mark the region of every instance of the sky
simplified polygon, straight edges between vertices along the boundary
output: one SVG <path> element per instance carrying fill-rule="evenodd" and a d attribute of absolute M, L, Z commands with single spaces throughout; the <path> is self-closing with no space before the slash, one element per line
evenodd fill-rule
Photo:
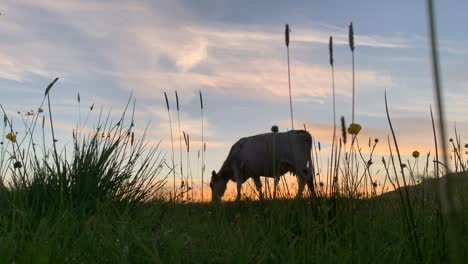
<path fill-rule="evenodd" d="M 428 41 L 426 1 L 370 1 L 312 1 L 240 0 L 102 1 L 4 0 L 0 5 L 0 103 L 11 117 L 19 118 L 16 113 L 35 109 L 42 100 L 45 87 L 56 77 L 61 78 L 50 93 L 59 142 L 67 146 L 71 141 L 71 132 L 91 105 L 111 112 L 111 118 L 118 119 L 131 94 L 136 101 L 136 126 L 142 129 L 148 124 L 148 140 L 155 145 L 161 140 L 161 149 L 170 160 L 171 155 L 170 132 L 164 94 L 168 93 L 173 123 L 177 118 L 174 92 L 179 94 L 181 129 L 191 136 L 193 171 L 197 170 L 197 152 L 201 145 L 201 119 L 199 91 L 204 95 L 204 139 L 206 143 L 206 183 L 211 170 L 218 170 L 227 155 L 232 144 L 242 137 L 268 132 L 273 124 L 282 132 L 290 129 L 288 82 L 284 28 L 287 22 L 291 28 L 290 59 L 292 94 L 295 127 L 306 127 L 326 151 L 330 146 L 333 125 L 331 72 L 328 55 L 328 36 L 334 37 L 334 51 L 337 117 L 344 116 L 348 124 L 351 118 L 351 55 L 347 40 L 349 22 L 353 21 L 355 34 L 356 92 L 356 120 L 363 128 L 361 135 L 365 143 L 370 136 L 385 142 L 389 129 L 385 114 L 384 94 L 387 90 L 391 117 L 404 154 L 409 155 L 416 149 L 425 154 L 433 148 L 429 106 L 434 103 Z M 468 129 L 465 86 L 468 81 L 468 39 L 464 20 L 468 2 L 460 0 L 438 1 L 435 6 L 447 119 L 450 134 L 455 123 L 464 141 Z M 383 146 L 375 151 L 379 155 L 385 155 L 389 151 Z M 177 140 L 178 130 L 174 122 L 174 135 Z M 79 92 L 81 100 L 80 106 L 76 100 Z M 92 120 L 84 126 L 93 127 Z"/>

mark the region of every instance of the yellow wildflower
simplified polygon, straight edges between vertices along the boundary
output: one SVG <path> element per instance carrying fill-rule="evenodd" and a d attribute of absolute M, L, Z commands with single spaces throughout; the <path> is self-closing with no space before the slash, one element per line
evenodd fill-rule
<path fill-rule="evenodd" d="M 420 152 L 416 150 L 417 151 L 413 151 L 412 155 L 414 158 L 418 158 L 420 154 Z"/>
<path fill-rule="evenodd" d="M 361 128 L 361 125 L 360 125 L 356 123 L 351 123 L 348 128 L 348 133 L 352 135 L 356 135 L 360 132 Z"/>
<path fill-rule="evenodd" d="M 12 142 L 16 142 L 16 135 L 10 132 L 10 134 L 9 132 L 6 136 L 6 138 Z"/>

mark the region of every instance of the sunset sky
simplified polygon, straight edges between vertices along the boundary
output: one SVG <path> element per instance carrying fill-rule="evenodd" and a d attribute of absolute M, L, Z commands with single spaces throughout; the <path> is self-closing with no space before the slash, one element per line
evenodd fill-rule
<path fill-rule="evenodd" d="M 348 124 L 351 118 L 351 55 L 347 40 L 347 29 L 350 22 L 354 24 L 356 51 L 356 120 L 363 126 L 362 141 L 377 137 L 383 142 L 377 152 L 378 156 L 387 153 L 385 140 L 389 131 L 384 109 L 384 92 L 386 88 L 393 122 L 405 155 L 416 149 L 426 153 L 433 148 L 429 106 L 434 103 L 428 41 L 426 1 L 354 1 L 200 0 L 140 1 L 4 0 L 0 5 L 0 103 L 20 126 L 16 112 L 36 109 L 42 100 L 45 87 L 56 77 L 61 78 L 51 92 L 55 122 L 61 144 L 71 144 L 71 130 L 79 120 L 77 93 L 81 98 L 81 115 L 85 116 L 90 105 L 112 112 L 114 120 L 120 115 L 132 91 L 136 100 L 136 126 L 142 130 L 149 121 L 149 140 L 156 142 L 162 140 L 162 151 L 170 151 L 170 138 L 164 91 L 168 92 L 171 108 L 175 108 L 175 89 L 180 94 L 181 126 L 192 138 L 192 169 L 196 177 L 197 151 L 201 137 L 201 125 L 198 91 L 204 96 L 207 182 L 212 169 L 218 170 L 232 145 L 241 137 L 267 132 L 276 124 L 282 132 L 290 129 L 287 67 L 284 34 L 285 22 L 291 26 L 291 77 L 295 126 L 302 127 L 304 123 L 326 152 L 332 137 L 331 73 L 328 58 L 328 39 L 331 34 L 334 38 L 337 116 L 344 115 Z M 447 117 L 450 128 L 456 123 L 463 139 L 468 139 L 467 105 L 468 61 L 468 37 L 465 19 L 468 3 L 462 0 L 437 1 L 436 12 Z M 172 112 L 172 121 L 176 120 L 176 113 Z"/>

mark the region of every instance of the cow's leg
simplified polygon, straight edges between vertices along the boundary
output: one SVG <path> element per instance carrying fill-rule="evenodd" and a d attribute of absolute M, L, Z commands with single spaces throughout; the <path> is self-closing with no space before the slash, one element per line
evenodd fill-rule
<path fill-rule="evenodd" d="M 313 170 L 314 172 L 313 168 L 312 171 L 310 175 L 309 176 L 309 177 L 306 182 L 310 192 L 310 195 L 313 197 L 315 197 L 314 180 Z"/>
<path fill-rule="evenodd" d="M 280 178 L 280 176 L 276 176 L 274 179 L 274 185 L 273 198 L 276 199 L 276 195 L 279 182 Z"/>
<path fill-rule="evenodd" d="M 296 196 L 296 198 L 298 198 L 302 197 L 303 192 L 305 187 L 305 182 L 302 176 L 303 175 L 297 175 L 298 183 L 298 192 Z"/>
<path fill-rule="evenodd" d="M 306 183 L 310 192 L 310 195 L 313 197 L 315 195 L 314 184 L 313 179 L 314 181 L 314 168 L 312 167 L 307 168 L 303 169 L 303 176 L 304 180 Z"/>
<path fill-rule="evenodd" d="M 312 196 L 314 194 L 313 177 L 312 173 L 310 173 L 310 169 L 306 168 L 303 168 L 298 175 L 298 180 L 299 188 L 297 196 L 298 197 L 302 196 L 303 191 L 305 186 L 306 183 L 311 193 Z"/>
<path fill-rule="evenodd" d="M 237 193 L 236 200 L 240 200 L 241 196 L 241 188 L 243 181 L 240 169 L 235 163 L 232 167 L 233 171 L 233 177 L 237 184 Z"/>
<path fill-rule="evenodd" d="M 273 175 L 274 177 L 274 186 L 273 195 L 273 199 L 276 199 L 276 197 L 278 186 L 279 181 L 282 173 L 281 174 L 284 165 L 281 162 L 280 164 L 279 162 L 278 167 L 276 171 L 275 170 Z"/>
<path fill-rule="evenodd" d="M 308 187 L 311 194 L 311 197 L 315 197 L 315 193 L 314 184 L 312 180 L 311 180 L 307 182 Z"/>
<path fill-rule="evenodd" d="M 253 177 L 254 182 L 257 190 L 259 194 L 260 199 L 263 200 L 264 196 L 263 198 L 262 187 L 262 185 L 260 177 L 259 176 L 257 177 Z"/>
<path fill-rule="evenodd" d="M 298 192 L 296 197 L 302 197 L 303 192 L 305 187 L 306 182 L 307 183 L 310 189 L 309 181 L 311 180 L 310 174 L 309 176 L 308 170 L 309 169 L 305 168 L 300 170 L 299 171 L 297 174 L 299 189 L 298 187 Z"/>

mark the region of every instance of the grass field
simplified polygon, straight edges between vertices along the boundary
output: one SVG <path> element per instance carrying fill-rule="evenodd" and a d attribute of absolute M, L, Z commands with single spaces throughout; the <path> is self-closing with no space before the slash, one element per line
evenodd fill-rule
<path fill-rule="evenodd" d="M 394 165 L 400 153 L 382 159 L 386 173 L 385 181 L 396 190 L 379 196 L 375 189 L 377 185 L 372 178 L 372 152 L 379 140 L 369 141 L 370 154 L 362 153 L 358 137 L 359 127 L 351 131 L 351 146 L 341 145 L 333 150 L 335 165 L 316 170 L 323 174 L 316 197 L 212 203 L 190 202 L 163 192 L 167 179 L 173 172 L 164 173 L 163 168 L 171 168 L 165 161 L 158 147 L 146 144 L 145 133 L 135 133 L 133 115 L 124 112 L 116 123 L 101 117 L 95 127 L 86 129 L 78 126 L 73 130 L 71 148 L 57 151 L 49 92 L 56 80 L 47 87 L 44 100 L 36 112 L 28 112 L 23 119 L 24 134 L 17 134 L 11 119 L 2 107 L 4 115 L 2 143 L 0 147 L 0 263 L 317 263 L 394 263 L 437 263 L 463 261 L 467 256 L 468 240 L 466 218 L 468 214 L 468 177 L 463 173 L 454 174 L 449 186 L 455 207 L 453 212 L 444 212 L 439 195 L 439 182 L 445 182 L 445 178 L 427 180 L 429 173 L 428 161 L 422 172 L 413 163 Z M 451 140 L 456 171 L 462 171 L 466 168 L 468 154 L 461 152 L 461 143 L 457 134 L 455 141 Z M 43 136 L 49 131 L 53 137 L 48 143 Z M 424 176 L 422 183 L 415 185 L 417 176 Z M 192 190 L 185 186 L 180 189 L 189 195 Z M 37 133 L 42 134 L 42 144 L 37 143 Z M 320 154 L 320 146 L 315 145 L 313 151 Z M 44 124 L 47 119 L 50 129 Z"/>
<path fill-rule="evenodd" d="M 364 263 L 416 262 L 437 263 L 455 260 L 454 256 L 467 257 L 467 223 L 462 220 L 456 223 L 458 232 L 454 237 L 448 230 L 447 214 L 443 213 L 438 197 L 438 182 L 446 179 L 428 179 L 415 186 L 402 185 L 398 190 L 382 195 L 360 195 L 352 190 L 346 194 L 346 184 L 340 179 L 341 186 L 313 198 L 209 203 L 192 203 L 175 202 L 162 193 L 167 174 L 162 173 L 163 162 L 159 149 L 145 144 L 144 136 L 134 136 L 133 119 L 123 114 L 119 122 L 101 121 L 94 129 L 73 131 L 73 149 L 68 152 L 56 150 L 56 141 L 44 142 L 41 148 L 34 141 L 33 132 L 40 115 L 51 111 L 50 107 L 30 115 L 24 122 L 27 132 L 24 138 L 17 136 L 8 116 L 4 118 L 4 141 L 1 147 L 0 169 L 2 173 L 0 188 L 0 254 L 2 263 L 301 263 L 308 262 L 343 263 L 347 262 Z M 467 176 L 459 173 L 451 182 L 456 188 L 451 192 L 456 202 L 456 219 L 464 219 L 468 214 Z M 344 169 L 350 182 L 357 182 L 357 171 Z M 465 156 L 460 156 L 458 168 L 465 163 Z M 370 173 L 369 162 L 364 173 Z M 49 123 L 53 131 L 52 115 Z M 355 158 L 356 164 L 363 161 Z M 387 176 L 389 180 L 399 178 Z"/>
<path fill-rule="evenodd" d="M 366 200 L 337 199 L 269 200 L 261 202 L 250 201 L 215 204 L 205 203 L 180 204 L 156 202 L 146 203 L 130 208 L 125 206 L 119 207 L 112 203 L 96 202 L 96 209 L 92 214 L 67 208 L 46 210 L 38 214 L 20 204 L 9 205 L 10 210 L 2 210 L 0 221 L 0 252 L 2 263 L 183 263 L 389 263 L 399 262 L 404 263 L 445 263 L 448 259 L 448 250 L 445 242 L 446 224 L 432 196 L 414 198 L 414 213 L 417 224 L 415 230 L 421 255 L 419 256 L 406 226 L 398 198 L 377 198 Z M 460 193 L 460 212 L 464 218 L 468 215 L 467 196 L 465 191 Z M 467 249 L 466 231 L 459 242 Z M 467 230 L 466 221 L 461 230 Z M 5 208 L 4 200 L 1 208 Z"/>
<path fill-rule="evenodd" d="M 0 254 L 2 263 L 305 263 L 390 263 L 395 262 L 412 263 L 419 262 L 428 263 L 455 262 L 467 258 L 467 225 L 464 220 L 468 214 L 467 176 L 460 172 L 451 182 L 451 191 L 456 207 L 452 214 L 443 212 L 438 193 L 438 183 L 446 179 L 426 179 L 418 185 L 398 184 L 397 166 L 412 177 L 419 175 L 412 164 L 395 166 L 393 155 L 384 163 L 388 179 L 397 190 L 380 196 L 370 192 L 366 194 L 358 190 L 369 177 L 364 186 L 374 186 L 370 168 L 372 162 L 367 161 L 360 151 L 357 133 L 352 136 L 357 148 L 348 148 L 352 159 L 340 159 L 341 148 L 334 157 L 344 162 L 335 164 L 336 168 L 344 166 L 339 179 L 331 176 L 338 172 L 329 172 L 326 185 L 333 184 L 327 192 L 318 192 L 314 198 L 205 203 L 175 201 L 162 192 L 168 174 L 162 172 L 164 161 L 157 146 L 151 147 L 146 144 L 144 135 L 134 135 L 133 118 L 125 114 L 115 123 L 103 118 L 93 129 L 77 129 L 73 131 L 72 150 L 57 151 L 57 140 L 35 144 L 34 132 L 40 116 L 49 113 L 50 130 L 53 137 L 53 122 L 48 93 L 55 81 L 45 90 L 48 109 L 26 114 L 24 121 L 26 133 L 21 139 L 16 133 L 10 118 L 4 113 L 3 142 L 0 147 Z M 458 160 L 457 171 L 465 167 L 467 156 L 455 151 L 453 159 Z M 452 223 L 456 224 L 457 233 L 449 232 Z M 364 171 L 357 169 L 358 165 L 365 163 Z M 457 139 L 453 146 L 461 149 Z M 41 128 L 45 134 L 44 116 Z"/>

